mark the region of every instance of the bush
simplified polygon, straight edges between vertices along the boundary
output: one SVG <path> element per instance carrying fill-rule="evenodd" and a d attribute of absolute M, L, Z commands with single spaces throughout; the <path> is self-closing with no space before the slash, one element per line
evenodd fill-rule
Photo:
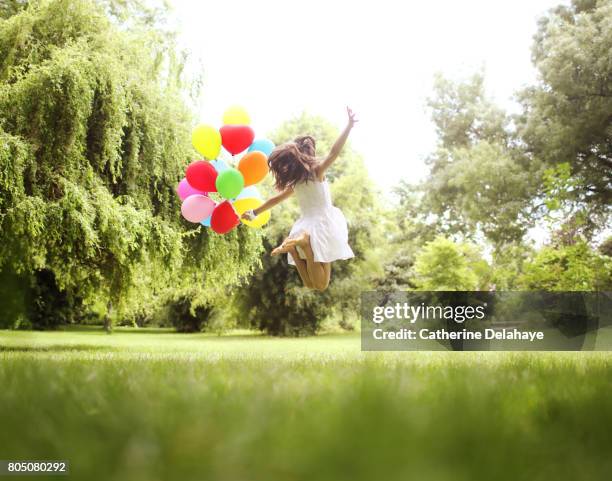
<path fill-rule="evenodd" d="M 234 301 L 243 323 L 272 335 L 294 336 L 309 335 L 316 333 L 328 312 L 328 294 L 311 291 L 303 287 L 300 279 L 293 266 L 289 266 L 285 255 L 274 257 L 264 254 L 262 269 L 255 273 L 249 280 L 248 285 L 240 289 Z M 268 238 L 264 243 L 264 247 L 267 252 L 281 243 L 285 234 L 279 233 Z"/>
<path fill-rule="evenodd" d="M 213 310 L 212 305 L 206 305 L 192 308 L 191 301 L 188 297 L 183 297 L 169 304 L 166 313 L 171 324 L 179 332 L 187 333 L 200 332 L 209 321 Z"/>
<path fill-rule="evenodd" d="M 573 245 L 556 247 L 548 246 L 543 248 L 528 262 L 524 266 L 524 272 L 519 278 L 519 287 L 528 290 L 575 291 L 612 290 L 612 258 L 601 254 L 590 248 L 586 242 L 580 241 Z"/>
<path fill-rule="evenodd" d="M 27 318 L 27 306 L 26 297 L 28 290 L 28 282 L 23 276 L 19 276 L 7 269 L 0 271 L 0 329 L 7 329 L 18 328 Z"/>
<path fill-rule="evenodd" d="M 489 277 L 489 267 L 474 245 L 457 243 L 443 237 L 437 237 L 436 239 L 426 244 L 417 255 L 414 267 L 416 277 L 415 282 L 419 290 L 430 291 L 470 291 L 486 285 Z"/>

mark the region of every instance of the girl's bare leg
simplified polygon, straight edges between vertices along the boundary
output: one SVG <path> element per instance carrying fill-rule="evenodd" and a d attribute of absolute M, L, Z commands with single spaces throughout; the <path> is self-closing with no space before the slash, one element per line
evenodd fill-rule
<path fill-rule="evenodd" d="M 288 238 L 283 241 L 281 245 L 271 251 L 272 256 L 280 255 L 284 253 L 287 253 L 292 256 L 301 279 L 305 287 L 314 288 L 309 276 L 306 262 L 302 259 L 300 257 L 295 246 L 296 245 L 287 245 Z"/>
<path fill-rule="evenodd" d="M 292 247 L 300 246 L 304 251 L 306 258 L 306 265 L 309 278 L 314 289 L 321 291 L 326 290 L 330 282 L 331 268 L 330 263 L 315 262 L 314 255 L 310 243 L 310 239 L 308 233 L 304 233 L 297 238 L 287 240 L 285 245 Z"/>
<path fill-rule="evenodd" d="M 310 279 L 309 274 L 307 269 L 307 265 L 305 260 L 301 259 L 295 247 L 291 247 L 288 252 L 292 257 L 294 261 L 300 277 L 303 282 L 304 286 L 309 288 L 313 288 L 313 285 Z"/>

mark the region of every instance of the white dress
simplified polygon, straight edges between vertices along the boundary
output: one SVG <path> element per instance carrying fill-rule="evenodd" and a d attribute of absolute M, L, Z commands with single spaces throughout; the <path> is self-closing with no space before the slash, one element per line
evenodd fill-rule
<path fill-rule="evenodd" d="M 302 215 L 294 224 L 289 234 L 290 238 L 298 237 L 303 231 L 310 235 L 310 242 L 315 262 L 330 262 L 341 259 L 348 259 L 355 256 L 348 243 L 348 231 L 346 219 L 340 209 L 332 205 L 331 197 L 328 182 L 324 181 L 313 180 L 295 185 L 294 190 Z M 301 258 L 305 258 L 303 251 L 298 246 L 298 252 Z M 289 253 L 288 258 L 289 264 L 296 265 Z"/>

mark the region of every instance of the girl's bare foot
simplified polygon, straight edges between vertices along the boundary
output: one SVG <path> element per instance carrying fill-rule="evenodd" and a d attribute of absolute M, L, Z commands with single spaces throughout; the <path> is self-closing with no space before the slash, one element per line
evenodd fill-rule
<path fill-rule="evenodd" d="M 292 248 L 291 246 L 287 245 L 287 241 L 290 239 L 285 239 L 282 244 L 271 251 L 271 256 L 276 256 L 285 253 L 289 253 Z"/>
<path fill-rule="evenodd" d="M 284 245 L 291 247 L 305 247 L 309 245 L 310 243 L 310 238 L 308 233 L 304 232 L 300 235 L 300 236 L 286 240 L 283 244 Z"/>

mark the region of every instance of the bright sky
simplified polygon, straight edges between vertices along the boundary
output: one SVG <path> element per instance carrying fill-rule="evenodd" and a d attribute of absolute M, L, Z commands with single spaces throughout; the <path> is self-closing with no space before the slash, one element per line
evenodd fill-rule
<path fill-rule="evenodd" d="M 435 0 L 412 2 L 393 0 L 318 0 L 302 1 L 276 0 L 228 0 L 206 1 L 170 0 L 182 33 L 181 42 L 203 65 L 205 83 L 199 121 L 220 125 L 222 113 L 229 105 L 238 104 L 249 110 L 257 136 L 264 136 L 285 120 L 304 111 L 322 115 L 342 128 L 345 121 L 345 106 L 349 105 L 357 112 L 360 122 L 351 134 L 351 142 L 364 156 L 372 177 L 386 190 L 402 178 L 415 182 L 427 173 L 423 160 L 435 145 L 435 133 L 425 106 L 426 97 L 431 94 L 434 72 L 439 71 L 452 78 L 463 78 L 483 67 L 485 71 L 488 93 L 504 107 L 513 109 L 512 93 L 536 78 L 530 59 L 530 48 L 538 17 L 562 0 L 517 0 L 513 2 L 486 0 Z"/>

